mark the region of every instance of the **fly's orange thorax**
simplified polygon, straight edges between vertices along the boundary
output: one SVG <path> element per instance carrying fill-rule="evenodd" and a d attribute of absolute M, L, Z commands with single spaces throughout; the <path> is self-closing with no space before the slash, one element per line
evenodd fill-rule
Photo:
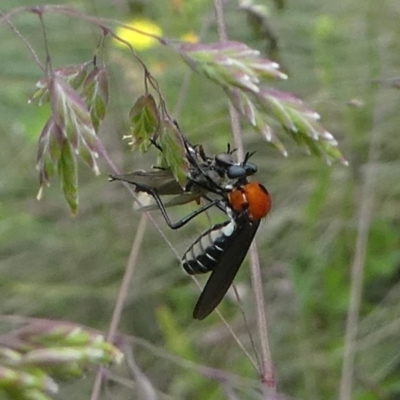
<path fill-rule="evenodd" d="M 247 210 L 248 214 L 250 220 L 255 221 L 259 220 L 268 214 L 272 205 L 272 199 L 266 188 L 258 182 L 251 182 L 238 188 L 236 188 L 229 193 L 229 201 L 231 206 L 235 212 L 240 213 Z"/>

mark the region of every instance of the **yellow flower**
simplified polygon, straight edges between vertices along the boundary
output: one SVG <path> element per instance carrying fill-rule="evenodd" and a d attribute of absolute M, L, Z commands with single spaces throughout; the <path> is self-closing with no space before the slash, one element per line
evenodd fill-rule
<path fill-rule="evenodd" d="M 181 40 L 182 40 L 186 42 L 193 43 L 197 43 L 199 39 L 197 35 L 196 34 L 192 32 L 189 32 L 181 36 Z"/>
<path fill-rule="evenodd" d="M 118 37 L 132 45 L 135 50 L 146 50 L 154 46 L 159 42 L 154 38 L 146 35 L 123 27 L 118 27 L 115 32 Z M 143 19 L 135 19 L 126 24 L 142 32 L 147 33 L 158 36 L 162 36 L 162 30 L 160 26 L 156 24 L 149 20 Z M 125 46 L 123 42 L 117 41 L 115 43 L 121 47 Z"/>

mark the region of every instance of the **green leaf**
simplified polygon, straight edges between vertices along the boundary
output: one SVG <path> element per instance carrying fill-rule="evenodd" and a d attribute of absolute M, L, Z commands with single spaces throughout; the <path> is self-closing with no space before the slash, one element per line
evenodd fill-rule
<path fill-rule="evenodd" d="M 95 160 L 98 156 L 98 145 L 96 132 L 93 126 L 92 119 L 88 109 L 80 94 L 73 89 L 60 79 L 54 78 L 54 83 L 50 92 L 52 99 L 52 109 L 55 123 L 62 132 L 62 136 L 68 140 L 76 153 L 78 154 L 81 152 L 85 154 L 84 160 L 92 169 L 98 175 L 98 168 Z M 92 153 L 87 158 L 87 152 Z"/>
<path fill-rule="evenodd" d="M 151 140 L 154 136 L 159 126 L 159 116 L 155 100 L 151 94 L 147 94 L 138 98 L 130 112 L 131 134 L 132 141 L 130 143 L 133 149 L 138 148 L 142 152 L 146 152 L 152 143 Z"/>
<path fill-rule="evenodd" d="M 169 119 L 162 122 L 162 128 L 159 137 L 159 144 L 162 149 L 160 153 L 159 165 L 164 168 L 169 168 L 177 182 L 183 187 L 187 184 L 187 178 L 189 170 L 189 163 L 186 156 L 186 150 L 182 136 L 175 124 L 173 124 Z"/>
<path fill-rule="evenodd" d="M 295 132 L 297 131 L 296 125 L 294 123 L 288 111 L 284 106 L 284 104 L 274 97 L 269 95 L 262 96 L 258 96 L 257 99 L 261 107 L 267 114 L 275 119 L 286 129 Z"/>
<path fill-rule="evenodd" d="M 100 122 L 104 119 L 109 98 L 109 94 L 108 75 L 106 69 L 103 67 L 96 66 L 90 74 L 86 77 L 83 87 L 83 95 L 89 110 L 93 125 L 97 132 L 100 124 Z"/>
<path fill-rule="evenodd" d="M 58 68 L 53 71 L 54 75 L 59 77 L 71 86 L 72 88 L 77 89 L 81 86 L 85 79 L 87 75 L 87 66 L 93 63 L 87 63 L 67 66 Z M 37 88 L 34 93 L 30 96 L 29 102 L 36 102 L 40 105 L 49 102 L 50 98 L 49 89 L 49 84 L 51 81 L 51 77 L 46 76 L 37 82 L 36 85 Z"/>
<path fill-rule="evenodd" d="M 70 144 L 67 140 L 64 140 L 61 153 L 61 157 L 59 161 L 58 167 L 61 183 L 65 198 L 68 204 L 73 215 L 76 215 L 78 207 L 78 179 L 77 164 L 76 157 Z"/>
<path fill-rule="evenodd" d="M 260 111 L 252 100 L 249 94 L 238 90 L 233 90 L 226 88 L 226 92 L 235 108 L 261 135 L 285 156 L 287 156 L 287 152 L 283 144 L 274 132 L 271 125 L 273 121 L 271 120 L 270 116 L 265 113 Z"/>
<path fill-rule="evenodd" d="M 82 131 L 90 131 L 94 136 L 95 133 L 89 112 L 85 103 L 80 94 L 71 87 L 65 82 L 55 77 L 50 91 L 52 107 L 52 110 L 55 122 L 61 129 L 65 137 L 68 139 L 75 151 L 77 151 L 79 147 L 80 136 L 82 135 Z"/>
<path fill-rule="evenodd" d="M 236 87 L 242 90 L 256 93 L 259 91 L 260 79 L 287 79 L 287 76 L 279 70 L 279 65 L 271 60 L 265 59 L 260 57 L 260 52 L 247 46 L 243 43 L 231 41 L 227 41 L 208 44 L 190 44 L 186 43 L 178 47 L 181 55 L 188 65 L 197 72 L 204 75 L 218 84 L 229 88 Z"/>
<path fill-rule="evenodd" d="M 270 117 L 284 129 L 295 141 L 299 146 L 306 146 L 311 153 L 325 159 L 327 163 L 337 160 L 346 166 L 347 163 L 340 151 L 336 139 L 319 123 L 320 115 L 306 106 L 301 100 L 289 93 L 284 92 L 269 88 L 263 87 L 256 96 L 257 102 L 263 110 Z"/>
<path fill-rule="evenodd" d="M 307 146 L 311 153 L 324 157 L 328 163 L 336 159 L 346 165 L 347 163 L 337 146 L 337 142 L 333 137 L 323 126 L 318 123 L 319 115 L 305 105 L 303 101 L 291 94 L 274 89 L 266 86 L 266 80 L 273 79 L 287 79 L 286 75 L 280 71 L 277 63 L 261 57 L 258 51 L 238 42 L 227 41 L 207 45 L 203 44 L 184 44 L 177 47 L 182 56 L 191 68 L 223 87 L 234 106 L 243 117 L 286 157 L 287 153 L 283 144 L 273 131 L 272 124 L 280 126 L 280 131 L 286 132 L 295 139 L 296 143 L 303 146 Z"/>
<path fill-rule="evenodd" d="M 45 185 L 48 186 L 56 170 L 58 161 L 61 155 L 62 135 L 58 127 L 54 122 L 53 119 L 49 119 L 42 131 L 38 143 L 37 163 L 36 167 L 39 172 L 39 183 L 40 181 L 41 191 Z"/>
<path fill-rule="evenodd" d="M 89 367 L 114 364 L 118 364 L 122 361 L 123 353 L 111 343 L 106 341 L 102 333 L 68 322 L 43 319 L 33 319 L 31 322 L 3 336 L 2 346 L 0 346 L 0 391 L 6 394 L 8 399 L 17 400 L 50 400 L 58 390 L 56 379 L 63 380 L 82 377 Z"/>

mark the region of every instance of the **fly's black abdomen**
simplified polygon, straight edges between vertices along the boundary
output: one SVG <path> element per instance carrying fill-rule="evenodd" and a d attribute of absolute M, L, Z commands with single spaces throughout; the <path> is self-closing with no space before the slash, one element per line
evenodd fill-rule
<path fill-rule="evenodd" d="M 235 225 L 234 221 L 228 221 L 216 225 L 206 231 L 191 245 L 182 258 L 182 263 L 183 267 L 188 274 L 194 274 L 205 273 L 213 270 L 218 263 L 222 254 L 224 253 L 230 237 L 234 231 Z"/>

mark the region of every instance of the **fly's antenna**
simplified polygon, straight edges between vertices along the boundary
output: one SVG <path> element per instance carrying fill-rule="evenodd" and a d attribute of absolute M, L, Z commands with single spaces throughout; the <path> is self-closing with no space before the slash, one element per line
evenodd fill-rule
<path fill-rule="evenodd" d="M 252 151 L 254 152 L 247 152 L 242 163 L 242 166 L 244 166 L 249 160 L 256 152 L 257 151 Z"/>
<path fill-rule="evenodd" d="M 239 149 L 235 148 L 231 149 L 231 146 L 229 142 L 227 145 L 227 153 L 230 154 L 236 153 L 235 152 Z"/>

